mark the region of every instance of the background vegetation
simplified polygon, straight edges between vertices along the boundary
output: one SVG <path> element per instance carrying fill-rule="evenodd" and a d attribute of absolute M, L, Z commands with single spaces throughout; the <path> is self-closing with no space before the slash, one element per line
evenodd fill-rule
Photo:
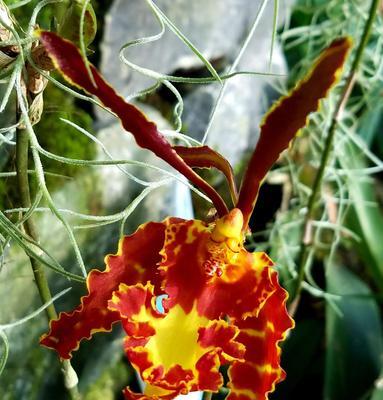
<path fill-rule="evenodd" d="M 383 133 L 383 29 L 381 12 L 376 1 L 348 0 L 296 0 L 282 28 L 270 19 L 277 42 L 281 43 L 288 68 L 288 76 L 273 82 L 273 87 L 283 94 L 309 69 L 319 52 L 335 38 L 346 35 L 353 37 L 355 45 L 344 75 L 349 77 L 359 47 L 361 59 L 353 79 L 353 84 L 338 114 L 342 83 L 323 104 L 320 111 L 310 118 L 310 123 L 269 175 L 262 189 L 252 223 L 253 235 L 248 244 L 249 248 L 265 249 L 277 263 L 284 286 L 293 294 L 300 271 L 304 271 L 300 301 L 290 304 L 296 318 L 296 327 L 284 344 L 282 361 L 288 377 L 270 397 L 274 400 L 301 398 L 336 400 L 383 400 L 382 358 L 383 354 L 382 313 L 383 276 Z M 44 93 L 44 111 L 41 120 L 30 133 L 29 163 L 31 192 L 31 217 L 40 237 L 40 242 L 30 240 L 21 227 L 26 211 L 15 176 L 16 167 L 15 129 L 8 129 L 15 121 L 17 111 L 16 84 L 12 79 L 18 61 L 1 70 L 0 97 L 8 103 L 0 116 L 0 238 L 1 242 L 0 287 L 0 332 L 2 340 L 0 367 L 0 399 L 9 400 L 67 398 L 57 360 L 54 354 L 38 346 L 38 337 L 47 329 L 47 321 L 30 272 L 30 259 L 37 260 L 48 274 L 51 291 L 61 296 L 55 303 L 59 311 L 74 306 L 84 291 L 80 269 L 103 265 L 103 255 L 113 251 L 120 231 L 129 231 L 141 222 L 140 203 L 131 201 L 142 192 L 130 185 L 123 204 L 117 203 L 105 208 L 100 199 L 102 183 L 93 170 L 109 168 L 97 161 L 100 148 L 92 121 L 96 117 L 93 105 L 86 97 L 73 96 L 55 82 L 50 82 Z M 121 335 L 117 328 L 110 336 L 98 335 L 91 343 L 85 342 L 74 358 L 73 365 L 79 376 L 79 388 L 85 400 L 121 399 L 121 388 L 127 385 L 137 386 L 136 379 L 121 350 Z M 6 2 L 13 13 L 15 30 L 21 40 L 29 37 L 28 24 L 37 5 L 45 2 L 11 0 Z M 98 32 L 90 47 L 92 63 L 99 63 L 104 19 L 110 2 L 91 0 L 97 14 Z M 154 104 L 174 124 L 170 110 L 177 105 L 166 97 L 161 87 L 139 98 L 141 103 Z M 54 3 L 45 5 L 37 15 L 37 23 L 45 29 L 54 26 Z M 317 194 L 311 205 L 311 219 L 306 218 L 316 177 L 322 166 L 326 166 Z M 194 199 L 196 215 L 204 215 L 210 207 L 196 195 Z M 185 95 L 192 85 L 186 76 L 184 86 L 175 86 Z M 371 32 L 365 44 L 362 40 L 371 16 Z M 327 139 L 335 115 L 336 120 L 332 144 Z M 157 188 L 158 183 L 147 187 L 143 196 Z M 60 118 L 71 121 L 84 129 L 64 123 Z M 239 177 L 242 172 L 243 160 L 236 167 Z M 95 161 L 84 165 L 72 159 Z M 274 0 L 275 15 L 281 5 Z M 213 397 L 223 398 L 225 390 Z M 322 157 L 330 149 L 328 160 Z M 219 70 L 229 66 L 216 65 Z M 62 292 L 72 286 L 70 293 Z M 73 205 L 76 213 L 69 212 Z M 137 213 L 130 215 L 137 206 Z"/>

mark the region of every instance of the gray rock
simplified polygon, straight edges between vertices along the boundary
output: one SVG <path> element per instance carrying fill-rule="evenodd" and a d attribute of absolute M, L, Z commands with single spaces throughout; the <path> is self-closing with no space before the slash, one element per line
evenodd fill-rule
<path fill-rule="evenodd" d="M 249 25 L 252 16 L 258 8 L 260 1 L 256 0 L 253 3 L 245 0 L 160 0 L 156 3 L 168 17 L 208 59 L 229 55 L 235 52 L 238 43 Z M 123 0 L 116 0 L 113 5 L 107 18 L 102 53 L 102 70 L 115 87 L 125 95 L 133 93 L 146 87 L 152 83 L 148 78 L 133 72 L 118 62 L 118 53 L 122 45 L 132 40 L 158 33 L 160 29 L 158 22 L 146 2 L 141 0 L 134 0 L 127 2 Z M 133 48 L 127 51 L 128 58 L 139 65 L 163 73 L 170 73 L 178 68 L 201 65 L 201 61 L 171 32 L 167 29 L 164 35 L 160 40 Z"/>
<path fill-rule="evenodd" d="M 262 76 L 237 76 L 228 81 L 221 100 L 215 114 L 207 139 L 207 144 L 225 156 L 233 166 L 240 161 L 244 152 L 254 147 L 258 137 L 260 121 L 270 104 L 270 78 Z M 217 85 L 207 85 L 198 89 L 185 98 L 184 123 L 187 128 L 187 133 L 201 141 L 207 129 L 213 108 L 221 88 Z M 265 42 L 261 45 L 255 38 L 250 44 L 243 60 L 239 63 L 238 70 L 249 71 L 268 71 L 268 54 L 269 44 Z M 281 55 L 281 48 L 277 45 L 275 49 L 271 71 L 278 74 L 282 74 L 286 72 L 285 62 Z M 274 92 L 271 97 L 276 96 Z"/>
<path fill-rule="evenodd" d="M 155 2 L 168 17 L 209 60 L 220 58 L 226 61 L 228 68 L 235 58 L 261 6 L 261 0 L 193 0 L 159 0 Z M 227 85 L 225 93 L 210 130 L 208 144 L 222 153 L 234 164 L 238 162 L 245 150 L 253 147 L 256 141 L 259 122 L 270 101 L 264 97 L 266 77 L 234 77 Z M 137 0 L 128 1 L 116 0 L 111 9 L 106 22 L 101 69 L 107 78 L 123 95 L 128 96 L 153 84 L 153 80 L 132 70 L 118 61 L 119 48 L 125 43 L 134 39 L 155 34 L 159 32 L 159 24 L 145 1 Z M 170 74 L 180 68 L 194 68 L 202 65 L 200 60 L 168 28 L 163 37 L 157 41 L 131 48 L 125 53 L 129 60 L 141 66 L 162 73 Z M 274 1 L 269 1 L 252 39 L 236 70 L 269 72 L 269 55 L 272 34 Z M 185 109 L 183 121 L 190 135 L 201 138 L 205 132 L 212 109 L 220 89 L 218 84 L 196 87 L 192 93 L 185 96 Z M 271 71 L 282 75 L 287 71 L 280 47 L 276 43 Z M 283 21 L 292 1 L 281 2 L 279 13 L 279 22 Z M 108 118 L 103 112 L 100 119 L 107 124 Z"/>

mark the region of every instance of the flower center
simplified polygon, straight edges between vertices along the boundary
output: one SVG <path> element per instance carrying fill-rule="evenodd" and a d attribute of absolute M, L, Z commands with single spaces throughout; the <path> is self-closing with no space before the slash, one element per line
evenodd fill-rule
<path fill-rule="evenodd" d="M 207 250 L 210 255 L 203 263 L 207 276 L 212 277 L 215 275 L 219 277 L 222 276 L 224 270 L 227 265 L 235 263 L 242 246 L 243 240 L 242 228 L 243 226 L 243 216 L 241 211 L 235 208 L 226 215 L 215 222 L 215 225 L 211 233 L 210 239 L 207 243 Z"/>
<path fill-rule="evenodd" d="M 184 369 L 194 370 L 196 362 L 207 350 L 202 348 L 198 343 L 198 331 L 200 327 L 208 325 L 208 318 L 198 315 L 195 307 L 187 315 L 180 305 L 175 305 L 168 313 L 165 317 L 156 321 L 155 331 L 155 335 L 153 335 L 145 346 L 152 358 L 154 365 L 163 365 L 166 371 L 175 365 L 179 365 Z"/>

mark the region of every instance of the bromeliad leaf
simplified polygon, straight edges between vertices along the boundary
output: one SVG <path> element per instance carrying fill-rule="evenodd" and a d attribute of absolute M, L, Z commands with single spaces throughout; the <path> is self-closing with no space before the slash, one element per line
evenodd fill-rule
<path fill-rule="evenodd" d="M 350 38 L 343 38 L 334 41 L 320 56 L 306 77 L 286 96 L 280 99 L 271 109 L 266 116 L 260 128 L 260 137 L 252 156 L 242 183 L 237 207 L 243 212 L 246 228 L 255 204 L 262 181 L 283 150 L 287 149 L 290 142 L 306 124 L 309 114 L 318 110 L 319 102 L 337 82 L 351 45 Z"/>
<path fill-rule="evenodd" d="M 65 11 L 63 19 L 59 29 L 60 36 L 72 41 L 78 46 L 80 46 L 80 38 L 81 34 L 80 27 L 81 17 L 85 4 L 85 0 L 77 0 L 72 2 Z M 85 47 L 92 43 L 96 35 L 97 29 L 97 19 L 92 5 L 89 2 L 86 6 L 84 17 L 84 26 L 82 34 Z"/>
<path fill-rule="evenodd" d="M 144 114 L 135 106 L 127 102 L 120 96 L 115 91 L 104 79 L 93 65 L 89 65 L 91 76 L 89 75 L 87 66 L 79 50 L 70 42 L 61 38 L 52 32 L 40 31 L 38 33 L 41 42 L 45 47 L 55 66 L 61 73 L 67 81 L 74 85 L 99 98 L 102 103 L 113 111 L 120 119 L 124 129 L 132 133 L 138 145 L 151 151 L 164 160 L 177 170 L 198 187 L 207 194 L 215 206 L 219 215 L 225 215 L 228 210 L 223 200 L 217 192 L 204 180 L 190 168 L 180 156 L 176 152 L 171 145 L 159 131 L 155 123 L 148 120 Z"/>

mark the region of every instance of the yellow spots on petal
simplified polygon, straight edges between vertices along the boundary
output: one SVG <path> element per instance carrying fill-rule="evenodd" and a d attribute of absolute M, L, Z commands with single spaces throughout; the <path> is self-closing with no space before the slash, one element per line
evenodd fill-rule
<path fill-rule="evenodd" d="M 182 246 L 181 244 L 180 244 L 176 246 L 173 250 L 174 255 L 178 255 L 180 253 Z"/>
<path fill-rule="evenodd" d="M 281 374 L 280 369 L 278 368 L 274 368 L 271 364 L 267 363 L 269 364 L 257 365 L 256 364 L 256 368 L 259 373 L 264 374 L 274 374 L 278 376 L 278 378 Z"/>
<path fill-rule="evenodd" d="M 192 226 L 187 232 L 187 235 L 185 243 L 187 244 L 191 244 L 192 243 L 197 239 L 198 235 L 198 231 Z"/>
<path fill-rule="evenodd" d="M 238 389 L 236 388 L 235 390 L 231 390 L 231 392 L 239 397 L 241 396 L 245 396 L 249 399 L 253 400 L 257 400 L 258 398 L 258 397 L 252 390 L 246 389 Z M 228 384 L 229 388 L 231 386 L 230 383 Z"/>
<path fill-rule="evenodd" d="M 73 329 L 78 330 L 76 329 L 81 329 L 82 325 L 83 325 L 81 321 L 77 322 L 73 327 Z"/>
<path fill-rule="evenodd" d="M 266 253 L 262 252 L 255 252 L 251 254 L 252 256 L 252 264 L 254 269 L 257 270 L 262 271 L 265 267 L 269 266 L 273 266 L 273 263 Z"/>
<path fill-rule="evenodd" d="M 152 386 L 154 385 L 147 384 L 145 387 L 144 391 L 144 395 L 148 396 L 149 397 L 158 397 L 168 395 L 173 392 L 170 391 L 157 386 Z"/>
<path fill-rule="evenodd" d="M 146 270 L 142 265 L 138 263 L 134 263 L 132 267 L 138 272 L 141 274 L 144 274 Z"/>
<path fill-rule="evenodd" d="M 264 338 L 266 337 L 266 334 L 264 330 L 245 329 L 241 329 L 241 333 L 251 337 Z"/>
<path fill-rule="evenodd" d="M 180 305 L 175 305 L 164 318 L 156 320 L 154 325 L 156 333 L 149 340 L 145 347 L 149 354 L 154 365 L 163 365 L 167 371 L 173 366 L 178 364 L 184 369 L 195 370 L 195 365 L 201 356 L 207 352 L 207 349 L 202 348 L 198 343 L 198 332 L 199 328 L 208 324 L 209 320 L 205 317 L 198 316 L 195 306 L 190 313 L 186 314 Z"/>
<path fill-rule="evenodd" d="M 267 321 L 266 325 L 266 329 L 270 330 L 271 332 L 275 332 L 275 327 L 273 323 L 274 322 L 268 321 Z"/>

